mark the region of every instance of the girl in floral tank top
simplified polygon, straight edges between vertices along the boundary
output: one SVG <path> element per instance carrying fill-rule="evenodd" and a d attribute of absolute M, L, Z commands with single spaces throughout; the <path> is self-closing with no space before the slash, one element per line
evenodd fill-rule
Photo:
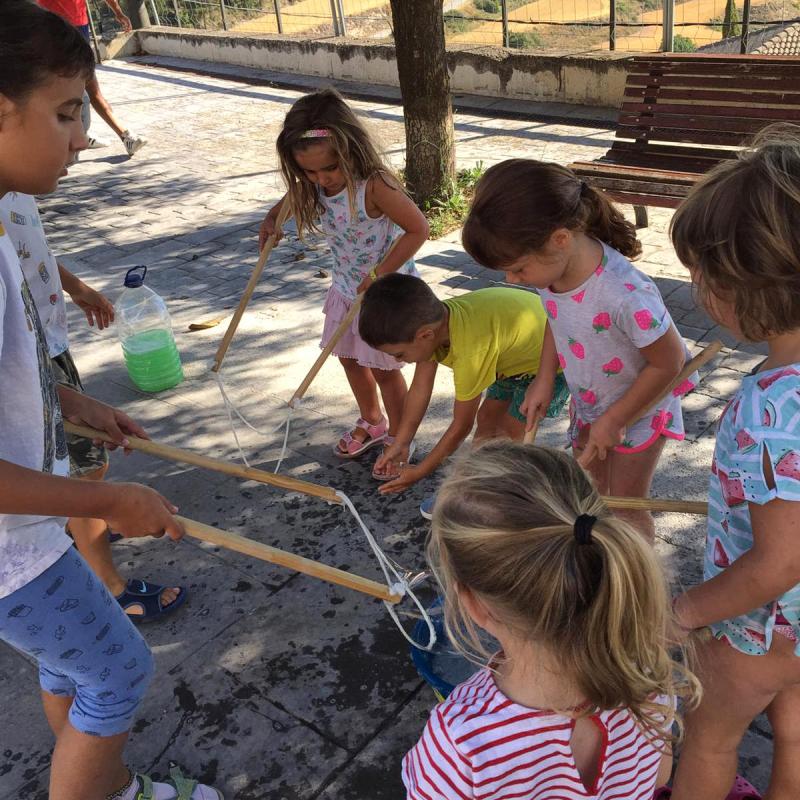
<path fill-rule="evenodd" d="M 697 375 L 672 392 L 668 390 L 690 356 L 654 282 L 629 262 L 642 251 L 632 224 L 599 192 L 559 165 L 515 158 L 492 167 L 480 181 L 463 234 L 464 247 L 481 264 L 506 271 L 507 282 L 536 286 L 548 316 L 540 370 L 529 388 L 521 410 L 527 414 L 529 427 L 545 413 L 552 396 L 556 373 L 562 370 L 572 395 L 570 440 L 575 456 L 593 476 L 602 494 L 646 498 L 666 439 L 684 439 L 680 396 L 694 387 Z M 655 534 L 653 519 L 647 511 L 619 511 L 652 542 Z"/>
<path fill-rule="evenodd" d="M 427 221 L 380 158 L 364 126 L 335 90 L 328 89 L 303 96 L 289 111 L 277 143 L 282 172 L 288 188 L 286 196 L 268 212 L 261 230 L 261 246 L 274 231 L 278 214 L 284 202 L 290 202 L 300 236 L 309 231 L 323 231 L 334 255 L 333 279 L 323 309 L 325 320 L 320 347 L 326 346 L 360 294 L 381 276 L 394 272 L 417 275 L 412 258 L 428 236 Z M 357 315 L 333 349 L 344 369 L 359 410 L 357 422 L 334 443 L 334 453 L 343 459 L 357 458 L 372 447 L 391 445 L 402 415 L 407 389 L 399 361 L 368 346 L 359 336 Z M 388 480 L 398 476 L 400 466 L 392 464 L 372 473 L 377 480 Z M 379 389 L 386 412 L 384 416 L 378 394 Z"/>

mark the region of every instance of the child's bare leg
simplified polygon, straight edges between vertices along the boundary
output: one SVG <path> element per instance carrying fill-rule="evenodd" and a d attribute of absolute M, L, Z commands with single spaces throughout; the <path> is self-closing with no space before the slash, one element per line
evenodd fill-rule
<path fill-rule="evenodd" d="M 347 358 L 339 358 L 358 406 L 360 417 L 364 419 L 371 424 L 378 424 L 383 416 L 377 392 L 377 385 L 371 369 L 360 365 L 355 359 Z M 365 442 L 367 436 L 366 432 L 360 429 L 356 429 L 351 432 L 354 439 Z M 339 445 L 344 448 L 345 444 L 342 440 Z"/>
<path fill-rule="evenodd" d="M 773 733 L 773 753 L 771 778 L 765 800 L 794 800 L 800 796 L 800 685 L 796 685 L 779 692 L 766 711 Z M 793 653 L 786 656 L 796 661 L 800 661 Z"/>
<path fill-rule="evenodd" d="M 482 441 L 507 435 L 503 427 L 503 418 L 506 417 L 510 401 L 486 398 L 482 403 L 478 411 L 476 420 L 477 424 L 473 440 L 476 445 Z"/>
<path fill-rule="evenodd" d="M 407 385 L 402 372 L 398 369 L 389 370 L 371 369 L 372 374 L 380 390 L 381 397 L 387 414 L 389 425 L 389 434 L 394 435 L 397 431 L 402 418 L 403 410 L 407 392 Z"/>
<path fill-rule="evenodd" d="M 103 582 L 113 596 L 121 595 L 126 586 L 126 581 L 117 570 L 114 564 L 107 536 L 107 524 L 103 519 L 73 518 L 68 521 L 68 528 L 75 542 L 77 548 L 95 573 Z M 179 593 L 179 587 L 165 587 L 161 595 L 161 602 L 164 607 L 175 601 Z M 107 470 L 105 466 L 88 475 L 83 476 L 84 480 L 103 480 Z M 128 613 L 133 614 L 144 612 L 135 606 Z"/>
<path fill-rule="evenodd" d="M 129 773 L 122 760 L 122 752 L 128 737 L 128 732 L 110 737 L 91 736 L 78 731 L 66 719 L 73 701 L 73 697 L 57 696 L 42 691 L 42 703 L 48 722 L 56 737 L 56 744 L 52 758 L 49 797 L 53 800 L 72 800 L 79 797 L 88 800 L 101 800 L 124 786 L 129 778 Z"/>
<path fill-rule="evenodd" d="M 738 746 L 751 721 L 774 701 L 782 688 L 800 680 L 800 658 L 795 666 L 783 656 L 789 641 L 776 634 L 771 652 L 763 656 L 746 655 L 715 639 L 699 643 L 697 649 L 698 662 L 695 671 L 703 687 L 703 697 L 699 706 L 686 716 L 686 734 L 676 771 L 672 800 L 722 800 L 730 790 L 735 779 Z M 769 800 L 785 800 L 798 795 L 794 794 L 768 794 Z"/>
<path fill-rule="evenodd" d="M 609 452 L 604 460 L 595 459 L 588 467 L 600 494 L 623 497 L 648 497 L 655 470 L 665 443 L 664 437 L 659 437 L 652 445 L 645 450 L 635 453 L 619 453 L 615 451 Z M 615 514 L 635 527 L 648 541 L 653 542 L 655 538 L 655 527 L 651 512 L 640 510 L 616 510 Z M 572 451 L 577 459 L 583 452 L 581 448 L 575 446 Z"/>

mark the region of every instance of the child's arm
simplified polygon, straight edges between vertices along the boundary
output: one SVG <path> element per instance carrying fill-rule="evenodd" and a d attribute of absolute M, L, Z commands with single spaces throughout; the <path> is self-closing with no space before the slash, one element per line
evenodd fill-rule
<path fill-rule="evenodd" d="M 429 228 L 426 218 L 415 204 L 390 177 L 377 176 L 369 180 L 365 200 L 368 211 L 374 210 L 377 216 L 384 214 L 404 231 L 382 263 L 377 273 L 378 277 L 395 272 L 415 254 L 428 238 Z M 359 293 L 365 291 L 373 281 L 368 275 L 357 288 Z"/>
<path fill-rule="evenodd" d="M 683 342 L 674 325 L 670 325 L 666 333 L 650 345 L 639 349 L 647 363 L 624 395 L 591 424 L 587 443 L 578 461 L 585 468 L 596 458 L 605 459 L 608 450 L 612 449 L 623 441 L 626 426 L 637 420 L 655 403 L 661 399 L 685 364 L 685 351 Z"/>
<path fill-rule="evenodd" d="M 401 492 L 423 478 L 433 473 L 448 457 L 454 453 L 467 437 L 473 428 L 481 399 L 481 394 L 469 401 L 454 401 L 453 419 L 447 429 L 433 449 L 421 463 L 416 465 L 408 465 L 403 468 L 399 477 L 382 485 L 379 490 L 382 494 Z M 398 440 L 402 435 L 405 443 L 404 458 L 407 458 L 408 447 L 429 403 L 432 387 L 428 388 L 424 407 L 421 411 L 412 400 L 412 394 L 416 380 L 416 373 L 407 397 Z M 405 417 L 419 414 L 409 439 L 404 429 Z M 385 463 L 390 463 L 399 459 L 391 458 L 391 447 L 384 455 Z"/>
<path fill-rule="evenodd" d="M 275 228 L 277 219 L 283 205 L 287 200 L 287 195 L 284 195 L 267 213 L 260 227 L 259 234 L 259 251 L 263 250 L 267 240 L 271 236 L 276 232 Z M 277 231 L 276 244 L 282 236 L 282 231 Z"/>
<path fill-rule="evenodd" d="M 526 430 L 531 429 L 535 421 L 544 417 L 552 400 L 556 376 L 558 369 L 558 358 L 554 338 L 548 321 L 545 327 L 539 369 L 535 378 L 527 388 L 524 401 L 520 406 L 520 411 L 527 417 Z"/>
<path fill-rule="evenodd" d="M 93 327 L 96 322 L 98 329 L 102 330 L 110 325 L 114 321 L 115 315 L 113 304 L 101 293 L 91 288 L 58 262 L 58 269 L 63 289 L 71 298 L 74 303 L 85 313 L 89 326 Z"/>
<path fill-rule="evenodd" d="M 675 613 L 682 628 L 695 629 L 723 620 L 734 618 L 773 601 L 800 582 L 800 551 L 797 546 L 800 529 L 800 502 L 777 499 L 763 505 L 749 503 L 754 545 L 720 574 L 680 595 L 675 602 Z"/>
<path fill-rule="evenodd" d="M 23 467 L 0 459 L 0 512 L 5 514 L 95 518 L 103 519 L 114 529 L 130 537 L 166 534 L 178 541 L 184 534 L 183 526 L 172 516 L 178 510 L 158 493 L 142 485 L 133 483 L 110 483 L 58 477 Z"/>

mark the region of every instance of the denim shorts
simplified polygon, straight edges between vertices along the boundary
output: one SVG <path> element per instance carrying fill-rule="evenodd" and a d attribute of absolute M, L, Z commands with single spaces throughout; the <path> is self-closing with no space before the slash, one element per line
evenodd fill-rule
<path fill-rule="evenodd" d="M 527 389 L 536 375 L 524 374 L 515 376 L 498 378 L 487 390 L 486 395 L 487 399 L 497 400 L 509 402 L 508 414 L 520 422 L 526 422 L 526 416 L 520 412 L 520 406 L 524 400 Z M 546 417 L 557 417 L 569 397 L 569 391 L 563 374 L 557 373 L 552 398 Z"/>
<path fill-rule="evenodd" d="M 49 694 L 74 698 L 69 711 L 69 722 L 78 730 L 88 735 L 107 737 L 128 731 L 154 672 L 153 658 L 146 643 L 127 615 L 75 549 L 71 548 L 54 564 L 25 586 L 0 600 L 0 639 L 35 659 L 38 663 L 41 689 Z"/>

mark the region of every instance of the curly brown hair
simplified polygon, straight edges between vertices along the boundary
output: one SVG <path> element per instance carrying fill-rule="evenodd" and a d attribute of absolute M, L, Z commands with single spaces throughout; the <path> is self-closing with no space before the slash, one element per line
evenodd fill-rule
<path fill-rule="evenodd" d="M 669 233 L 680 261 L 694 272 L 695 287 L 702 303 L 713 311 L 715 297 L 731 304 L 742 335 L 750 341 L 759 341 L 800 327 L 800 127 L 782 122 L 765 128 L 739 157 L 716 166 L 695 185 L 672 219 Z"/>
<path fill-rule="evenodd" d="M 482 265 L 502 270 L 524 255 L 542 249 L 553 232 L 560 228 L 583 232 L 609 245 L 630 259 L 641 255 L 641 245 L 636 236 L 636 229 L 603 194 L 579 179 L 571 170 L 557 164 L 525 159 L 510 159 L 490 167 L 478 183 L 470 211 L 462 232 L 462 243 L 467 252 Z"/>

